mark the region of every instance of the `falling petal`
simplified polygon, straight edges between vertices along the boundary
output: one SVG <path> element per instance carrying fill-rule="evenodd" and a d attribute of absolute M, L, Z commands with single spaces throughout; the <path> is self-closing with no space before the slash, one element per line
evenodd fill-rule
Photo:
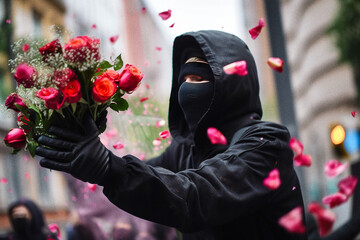
<path fill-rule="evenodd" d="M 323 197 L 322 201 L 324 205 L 329 205 L 330 208 L 332 208 L 342 204 L 342 203 L 346 202 L 348 198 L 347 197 L 345 194 L 338 192 L 335 193 L 324 197 Z"/>
<path fill-rule="evenodd" d="M 11 20 L 10 19 L 6 19 L 6 23 L 9 24 L 11 23 Z"/>
<path fill-rule="evenodd" d="M 24 52 L 27 52 L 30 48 L 29 44 L 23 44 L 22 49 Z"/>
<path fill-rule="evenodd" d="M 297 138 L 293 137 L 292 137 L 289 142 L 289 144 L 290 148 L 294 151 L 294 155 L 297 156 L 302 154 L 303 150 L 303 145 Z"/>
<path fill-rule="evenodd" d="M 158 51 L 161 51 L 163 49 L 160 47 L 156 47 L 154 48 Z"/>
<path fill-rule="evenodd" d="M 93 192 L 95 192 L 97 188 L 97 185 L 95 184 L 87 183 L 87 185 L 88 189 L 92 191 Z"/>
<path fill-rule="evenodd" d="M 46 181 L 50 181 L 49 180 L 47 176 L 44 176 L 44 180 Z"/>
<path fill-rule="evenodd" d="M 166 130 L 167 131 L 163 131 L 159 133 L 160 138 L 165 139 L 170 137 L 170 132 Z"/>
<path fill-rule="evenodd" d="M 239 61 L 231 63 L 223 67 L 224 72 L 229 75 L 236 74 L 240 76 L 244 76 L 248 74 L 247 68 L 247 64 L 246 61 L 242 60 L 243 61 Z"/>
<path fill-rule="evenodd" d="M 352 111 L 351 113 L 354 118 L 356 118 L 354 117 L 358 114 L 357 113 L 356 111 Z"/>
<path fill-rule="evenodd" d="M 166 122 L 164 121 L 166 120 L 160 120 L 156 122 L 156 127 L 158 127 L 159 128 L 164 126 Z"/>
<path fill-rule="evenodd" d="M 295 185 L 294 187 L 293 185 L 292 191 L 296 189 Z"/>
<path fill-rule="evenodd" d="M 280 174 L 279 170 L 277 169 L 272 169 L 274 170 L 270 171 L 268 177 L 264 179 L 263 184 L 265 186 L 271 190 L 275 190 L 276 189 L 281 185 Z"/>
<path fill-rule="evenodd" d="M 170 25 L 169 28 L 173 28 L 175 24 L 176 23 L 174 23 Z"/>
<path fill-rule="evenodd" d="M 224 135 L 218 130 L 215 128 L 211 127 L 207 129 L 207 135 L 211 143 L 214 144 L 226 145 L 227 143 L 227 141 Z"/>
<path fill-rule="evenodd" d="M 351 176 L 349 176 L 345 178 L 340 181 L 339 180 L 338 186 L 339 192 L 347 196 L 348 199 L 353 193 L 357 184 L 358 180 L 356 177 L 349 175 Z"/>
<path fill-rule="evenodd" d="M 304 225 L 303 224 L 303 218 L 302 214 L 303 208 L 300 206 L 298 206 L 283 216 L 278 220 L 278 224 L 286 229 L 288 232 L 293 233 L 304 233 L 306 229 Z"/>
<path fill-rule="evenodd" d="M 144 98 L 140 98 L 140 102 L 143 102 L 149 99 L 149 97 L 142 97 Z"/>
<path fill-rule="evenodd" d="M 112 44 L 114 44 L 118 39 L 119 35 L 113 35 L 115 36 L 111 36 L 110 39 L 109 39 Z"/>
<path fill-rule="evenodd" d="M 284 64 L 282 59 L 274 57 L 270 57 L 269 59 L 268 57 L 267 63 L 270 67 L 276 71 L 280 72 L 280 74 L 283 70 L 283 66 Z"/>
<path fill-rule="evenodd" d="M 321 237 L 325 236 L 330 233 L 333 227 L 334 223 L 336 219 L 336 215 L 331 211 L 322 207 L 320 204 L 313 202 L 308 205 L 308 211 L 313 214 L 318 226 L 320 238 Z"/>
<path fill-rule="evenodd" d="M 111 138 L 112 138 L 118 134 L 116 133 L 118 133 L 116 128 L 112 128 L 114 129 L 109 130 L 105 133 L 106 137 Z"/>
<path fill-rule="evenodd" d="M 0 183 L 8 184 L 6 183 L 8 183 L 8 179 L 6 178 L 0 178 Z"/>
<path fill-rule="evenodd" d="M 141 11 L 144 15 L 146 12 L 146 8 L 144 7 L 143 6 Z"/>
<path fill-rule="evenodd" d="M 325 175 L 330 178 L 335 177 L 337 176 L 343 172 L 348 168 L 349 164 L 347 163 L 345 163 L 343 164 L 336 160 L 328 160 L 325 164 L 324 169 Z"/>
<path fill-rule="evenodd" d="M 113 148 L 119 150 L 125 147 L 124 146 L 122 143 L 119 142 L 115 144 L 114 143 Z"/>
<path fill-rule="evenodd" d="M 30 175 L 27 171 L 24 175 L 26 179 L 29 179 L 30 177 Z"/>
<path fill-rule="evenodd" d="M 264 18 L 260 18 L 258 25 L 253 28 L 249 30 L 250 36 L 251 34 L 251 38 L 255 40 L 257 38 L 261 31 L 264 26 L 265 28 L 265 22 Z"/>
<path fill-rule="evenodd" d="M 150 89 L 150 88 L 149 84 L 145 83 L 145 85 L 146 89 Z"/>
<path fill-rule="evenodd" d="M 158 137 L 157 139 L 153 140 L 153 144 L 154 146 L 158 146 L 161 145 L 161 141 Z"/>
<path fill-rule="evenodd" d="M 166 20 L 170 18 L 171 16 L 171 11 L 169 8 L 169 10 L 161 12 L 158 14 L 162 19 L 162 20 Z"/>
<path fill-rule="evenodd" d="M 311 166 L 312 162 L 312 157 L 309 155 L 301 155 L 303 154 L 296 156 L 294 158 L 294 162 L 296 166 L 304 166 L 308 167 Z"/>
<path fill-rule="evenodd" d="M 96 24 L 92 24 L 91 28 L 94 29 L 98 28 L 97 27 L 97 25 Z"/>

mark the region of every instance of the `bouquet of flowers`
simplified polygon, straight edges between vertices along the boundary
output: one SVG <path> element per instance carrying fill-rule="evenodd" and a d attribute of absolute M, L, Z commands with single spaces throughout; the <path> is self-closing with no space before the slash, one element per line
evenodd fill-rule
<path fill-rule="evenodd" d="M 101 113 L 109 107 L 116 111 L 125 111 L 129 105 L 123 97 L 124 93 L 132 93 L 139 85 L 143 77 L 142 73 L 134 66 L 128 64 L 123 68 L 123 62 L 120 54 L 111 62 L 100 59 L 100 40 L 85 36 L 80 36 L 69 40 L 63 47 L 58 39 L 50 42 L 40 47 L 35 44 L 18 43 L 13 46 L 17 56 L 10 63 L 17 85 L 16 91 L 8 96 L 5 102 L 6 107 L 18 113 L 18 128 L 11 129 L 4 139 L 6 145 L 13 148 L 13 154 L 24 148 L 34 157 L 37 144 L 34 138 L 45 133 L 51 124 L 57 121 L 61 121 L 70 116 L 81 125 L 84 114 L 90 114 L 94 120 L 98 119 Z M 105 130 L 106 126 L 98 132 L 100 133 Z M 122 72 L 117 72 L 122 69 Z"/>

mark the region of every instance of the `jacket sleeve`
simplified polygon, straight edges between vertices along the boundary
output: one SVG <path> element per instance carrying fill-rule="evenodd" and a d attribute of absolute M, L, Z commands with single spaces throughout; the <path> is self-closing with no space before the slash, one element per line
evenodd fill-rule
<path fill-rule="evenodd" d="M 284 160 L 292 170 L 292 154 L 289 159 L 287 144 L 282 144 L 278 139 L 254 132 L 245 138 L 238 141 L 226 151 L 202 162 L 197 169 L 189 169 L 175 173 L 160 167 L 154 167 L 144 163 L 133 156 L 129 155 L 120 158 L 113 156 L 111 162 L 111 169 L 107 181 L 104 185 L 104 193 L 108 199 L 120 208 L 136 216 L 158 223 L 174 227 L 184 232 L 198 231 L 205 228 L 225 223 L 239 217 L 247 215 L 264 208 L 271 199 L 271 195 L 279 191 L 284 191 L 285 184 L 275 191 L 271 191 L 263 185 L 263 181 L 278 162 Z"/>

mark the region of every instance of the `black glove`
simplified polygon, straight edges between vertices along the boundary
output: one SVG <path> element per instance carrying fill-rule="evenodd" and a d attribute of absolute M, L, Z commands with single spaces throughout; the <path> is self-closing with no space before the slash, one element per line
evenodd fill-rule
<path fill-rule="evenodd" d="M 79 126 L 76 131 L 72 128 L 71 130 L 63 127 L 55 126 L 50 126 L 48 133 L 55 137 L 51 137 L 43 135 L 38 138 L 37 141 L 39 145 L 36 149 L 36 155 L 44 157 L 40 161 L 40 165 L 43 167 L 69 173 L 76 178 L 86 182 L 101 184 L 104 180 L 109 168 L 109 151 L 100 141 L 99 136 L 98 138 L 99 131 L 93 119 L 87 114 L 84 116 L 83 127 Z"/>
<path fill-rule="evenodd" d="M 95 122 L 100 134 L 104 132 L 106 128 L 107 120 L 107 115 L 108 111 L 106 109 L 102 111 L 99 116 L 96 120 Z"/>

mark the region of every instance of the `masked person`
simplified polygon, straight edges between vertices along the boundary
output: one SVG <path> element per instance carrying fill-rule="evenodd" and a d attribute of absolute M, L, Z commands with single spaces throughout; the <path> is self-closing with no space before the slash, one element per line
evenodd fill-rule
<path fill-rule="evenodd" d="M 173 51 L 173 76 L 169 107 L 169 128 L 173 139 L 170 146 L 159 156 L 146 163 L 131 155 L 117 157 L 104 147 L 99 140 L 97 125 L 89 118 L 85 118 L 86 131 L 80 134 L 61 126 L 52 126 L 48 132 L 55 137 L 41 136 L 38 140 L 37 155 L 42 156 L 40 163 L 43 167 L 67 172 L 79 179 L 104 186 L 103 192 L 112 203 L 129 213 L 148 220 L 176 228 L 183 233 L 183 239 L 245 239 L 249 240 L 272 239 L 306 239 L 306 234 L 291 234 L 278 224 L 278 219 L 298 206 L 304 207 L 298 179 L 293 167 L 293 153 L 288 145 L 290 137 L 287 128 L 276 123 L 261 121 L 262 111 L 259 95 L 259 86 L 256 66 L 253 57 L 245 43 L 236 36 L 220 31 L 200 31 L 187 33 L 177 37 L 174 42 Z M 239 60 L 246 60 L 248 73 L 244 76 L 224 74 L 223 66 Z M 272 169 L 279 169 L 282 184 L 277 190 L 270 190 L 262 184 Z M 227 145 L 211 144 L 207 134 L 209 126 L 218 129 L 227 139 Z"/>
<path fill-rule="evenodd" d="M 57 234 L 50 231 L 45 224 L 43 214 L 40 208 L 32 201 L 28 199 L 21 199 L 11 204 L 8 211 L 8 215 L 12 229 L 12 232 L 0 237 L 1 240 L 57 240 Z"/>

